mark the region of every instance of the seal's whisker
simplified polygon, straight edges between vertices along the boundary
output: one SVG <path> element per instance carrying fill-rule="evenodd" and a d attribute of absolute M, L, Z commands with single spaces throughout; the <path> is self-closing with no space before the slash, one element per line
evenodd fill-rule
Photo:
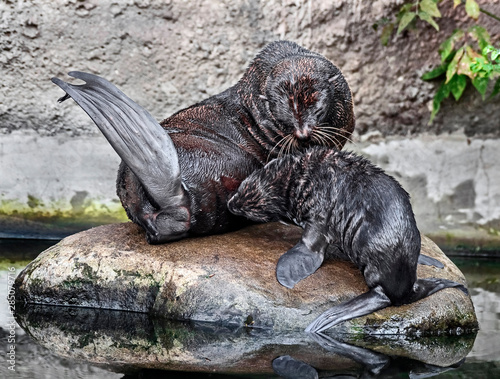
<path fill-rule="evenodd" d="M 355 145 L 357 144 L 350 138 L 341 133 L 341 129 L 334 127 L 332 127 L 318 126 L 317 130 L 322 130 L 326 133 L 330 133 L 341 137 L 346 139 L 348 141 Z"/>
<path fill-rule="evenodd" d="M 331 141 L 335 146 L 339 146 L 340 145 L 340 141 L 336 138 L 334 134 L 328 133 L 324 131 L 318 129 L 316 132 L 317 134 L 322 136 L 322 138 L 326 141 Z M 326 146 L 330 145 L 328 143 L 324 145 Z"/>
<path fill-rule="evenodd" d="M 322 137 L 322 136 L 316 133 L 313 133 L 311 136 L 311 140 L 318 143 L 318 145 L 326 146 Z"/>
<path fill-rule="evenodd" d="M 287 155 L 293 153 L 294 150 L 296 150 L 297 142 L 296 140 L 292 135 L 289 141 L 288 148 L 286 152 Z"/>
<path fill-rule="evenodd" d="M 282 157 L 284 151 L 287 151 L 287 146 L 290 142 L 293 137 L 292 135 L 288 135 L 284 138 L 284 142 L 282 145 L 278 154 L 278 158 Z"/>
<path fill-rule="evenodd" d="M 286 134 L 288 135 L 284 135 L 284 137 L 279 140 L 275 145 L 271 151 L 270 151 L 266 160 L 266 163 L 269 162 L 269 158 L 270 158 L 273 152 L 281 143 L 287 139 L 290 135 Z"/>

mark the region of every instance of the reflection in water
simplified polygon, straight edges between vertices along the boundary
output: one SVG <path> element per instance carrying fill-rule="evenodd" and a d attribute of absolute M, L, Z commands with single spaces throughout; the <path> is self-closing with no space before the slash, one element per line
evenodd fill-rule
<path fill-rule="evenodd" d="M 204 372 L 234 374 L 244 373 L 267 377 L 274 372 L 285 378 L 310 378 L 341 374 L 365 377 L 386 376 L 402 372 L 400 367 L 411 367 L 415 377 L 425 377 L 444 370 L 443 365 L 435 365 L 436 360 L 450 366 L 459 364 L 472 348 L 474 336 L 454 337 L 440 340 L 438 358 L 432 338 L 406 339 L 401 336 L 391 340 L 391 355 L 378 351 L 387 341 L 383 337 L 373 338 L 363 347 L 342 340 L 342 336 L 331 336 L 323 334 L 307 334 L 301 331 L 283 333 L 260 329 L 236 328 L 231 329 L 204 323 L 183 323 L 154 319 L 145 314 L 107 310 L 31 305 L 19 311 L 17 321 L 28 334 L 40 344 L 60 356 L 92 363 L 116 372 L 128 373 L 126 378 L 153 376 L 157 369 L 187 372 Z"/>
<path fill-rule="evenodd" d="M 445 367 L 438 366 L 400 357 L 393 357 L 376 352 L 369 349 L 363 348 L 338 341 L 329 336 L 319 333 L 311 336 L 318 344 L 327 350 L 335 354 L 346 357 L 360 364 L 363 368 L 360 377 L 367 378 L 382 377 L 386 378 L 391 377 L 400 377 L 402 372 L 409 370 L 409 378 L 427 378 L 460 367 L 463 363 L 465 358 L 452 365 Z M 274 371 L 283 378 L 290 379 L 305 379 L 322 378 L 334 376 L 338 377 L 338 373 L 320 371 L 304 362 L 295 359 L 288 355 L 276 358 L 272 363 Z M 342 376 L 347 377 L 351 376 L 356 377 L 359 376 L 347 372 Z"/>

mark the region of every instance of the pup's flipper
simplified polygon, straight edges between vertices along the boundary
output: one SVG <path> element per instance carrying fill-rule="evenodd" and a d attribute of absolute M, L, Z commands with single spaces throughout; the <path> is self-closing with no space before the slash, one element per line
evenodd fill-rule
<path fill-rule="evenodd" d="M 57 78 L 51 78 L 53 82 L 65 91 L 67 95 L 59 99 L 60 103 L 70 97 L 89 115 L 125 163 L 139 179 L 147 193 L 160 209 L 174 207 L 184 203 L 185 192 L 182 187 L 177 152 L 168 134 L 148 112 L 129 98 L 112 84 L 103 78 L 91 74 L 73 71 L 68 74 L 72 77 L 83 80 L 86 84 L 78 85 L 69 84 Z"/>
<path fill-rule="evenodd" d="M 276 275 L 279 283 L 288 288 L 293 288 L 296 283 L 312 274 L 320 267 L 324 260 L 325 252 L 328 245 L 325 238 L 325 234 L 320 231 L 315 227 L 311 225 L 305 225 L 301 239 L 298 243 L 279 258 L 276 270 Z"/>
<path fill-rule="evenodd" d="M 301 241 L 280 257 L 277 264 L 276 275 L 279 283 L 288 288 L 293 288 L 296 283 L 314 273 L 321 265 L 324 259 L 324 254 L 312 251 L 304 245 L 305 244 Z"/>
<path fill-rule="evenodd" d="M 380 285 L 371 289 L 367 292 L 346 302 L 333 307 L 322 314 L 306 328 L 305 332 L 321 332 L 341 322 L 365 315 L 369 314 L 393 304 L 387 296 Z M 426 279 L 418 279 L 414 284 L 412 293 L 399 304 L 409 304 L 426 297 L 436 292 L 446 288 L 456 288 L 468 295 L 468 290 L 464 285 L 447 279 L 431 278 Z"/>
<path fill-rule="evenodd" d="M 428 296 L 443 289 L 448 288 L 456 288 L 462 291 L 467 295 L 469 294 L 468 289 L 464 285 L 450 280 L 438 278 L 428 278 L 424 279 L 418 279 L 414 284 L 412 296 L 404 303 L 407 304 L 412 303 Z"/>
<path fill-rule="evenodd" d="M 432 266 L 434 266 L 441 269 L 444 268 L 444 264 L 438 260 L 429 256 L 422 254 L 420 254 L 418 258 L 418 264 Z"/>
<path fill-rule="evenodd" d="M 327 329 L 344 321 L 372 313 L 391 305 L 391 302 L 384 292 L 381 286 L 378 286 L 371 289 L 367 292 L 343 303 L 335 306 L 326 311 L 314 320 L 304 331 L 318 333 Z"/>

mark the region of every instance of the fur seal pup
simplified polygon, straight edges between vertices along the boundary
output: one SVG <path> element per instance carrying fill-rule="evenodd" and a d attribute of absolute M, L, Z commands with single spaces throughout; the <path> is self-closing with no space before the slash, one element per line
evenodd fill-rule
<path fill-rule="evenodd" d="M 354 118 L 351 92 L 340 70 L 324 57 L 288 41 L 279 41 L 270 44 L 257 55 L 238 83 L 225 91 L 176 113 L 159 124 L 152 116 L 105 79 L 88 73 L 70 72 L 70 76 L 85 81 L 84 85 L 73 85 L 56 78 L 51 80 L 67 93 L 60 102 L 72 97 L 93 120 L 122 159 L 117 178 L 117 192 L 130 220 L 145 228 L 148 243 L 162 243 L 192 235 L 221 233 L 240 226 L 246 219 L 232 215 L 227 209 L 227 201 L 246 177 L 271 159 L 284 154 L 303 151 L 308 147 L 317 144 L 341 149 L 354 129 Z"/>
<path fill-rule="evenodd" d="M 419 260 L 421 245 L 420 233 L 416 225 L 408 194 L 396 180 L 365 159 L 352 153 L 314 146 L 302 154 L 289 155 L 273 160 L 263 168 L 252 173 L 240 186 L 237 192 L 228 202 L 230 212 L 261 222 L 291 220 L 304 229 L 301 240 L 280 258 L 277 265 L 277 280 L 290 289 L 299 281 L 314 273 L 322 264 L 325 254 L 334 252 L 341 258 L 350 260 L 360 269 L 370 290 L 366 293 L 328 310 L 321 315 L 306 328 L 307 332 L 320 332 L 343 321 L 368 314 L 391 305 L 400 305 L 414 302 L 444 288 L 456 287 L 467 293 L 464 285 L 445 279 L 417 279 L 416 271 Z M 432 264 L 432 258 L 423 256 L 423 261 Z"/>

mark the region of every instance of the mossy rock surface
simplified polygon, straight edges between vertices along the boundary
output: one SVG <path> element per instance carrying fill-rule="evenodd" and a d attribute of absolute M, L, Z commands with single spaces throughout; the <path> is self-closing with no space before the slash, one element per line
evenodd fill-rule
<path fill-rule="evenodd" d="M 276 223 L 253 226 L 228 234 L 187 239 L 172 243 L 154 246 L 146 243 L 143 230 L 131 223 L 100 226 L 68 237 L 42 253 L 18 276 L 15 284 L 17 300 L 26 303 L 79 306 L 144 312 L 172 319 L 205 321 L 226 325 L 244 325 L 281 330 L 303 329 L 321 313 L 332 306 L 367 291 L 367 286 L 359 270 L 349 262 L 328 259 L 317 272 L 299 283 L 291 290 L 280 285 L 275 278 L 275 269 L 278 258 L 299 240 L 301 228 Z M 453 330 L 465 331 L 477 328 L 477 321 L 471 299 L 458 289 L 445 289 L 415 303 L 399 307 L 389 307 L 370 315 L 346 322 L 335 327 L 337 331 L 368 334 L 392 334 L 435 333 Z M 434 277 L 445 278 L 465 284 L 465 277 L 431 240 L 422 236 L 422 252 L 445 263 L 444 269 L 426 266 L 418 266 L 419 278 Z"/>

